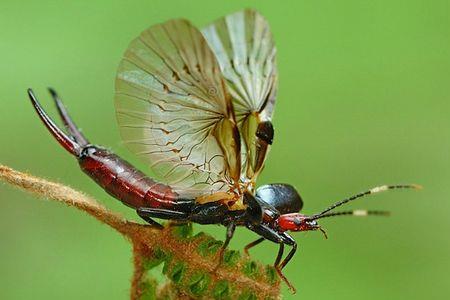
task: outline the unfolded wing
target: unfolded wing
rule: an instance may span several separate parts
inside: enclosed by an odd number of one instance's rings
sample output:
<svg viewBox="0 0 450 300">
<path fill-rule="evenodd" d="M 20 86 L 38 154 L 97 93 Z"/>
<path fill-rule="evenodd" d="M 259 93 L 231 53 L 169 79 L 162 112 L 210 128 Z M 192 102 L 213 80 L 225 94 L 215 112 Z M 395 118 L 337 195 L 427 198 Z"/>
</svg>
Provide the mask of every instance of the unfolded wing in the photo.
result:
<svg viewBox="0 0 450 300">
<path fill-rule="evenodd" d="M 116 93 L 115 100 L 117 117 L 123 140 L 131 150 L 150 163 L 153 170 L 158 174 L 179 193 L 184 196 L 196 196 L 227 189 L 238 182 L 241 168 L 240 159 L 240 139 L 230 99 L 217 61 L 201 33 L 186 20 L 172 20 L 165 23 L 153 26 L 146 30 L 130 44 L 120 64 L 116 79 Z"/>
<path fill-rule="evenodd" d="M 254 182 L 257 176 L 263 167 L 264 161 L 273 137 L 273 129 L 270 123 L 274 106 L 277 84 L 276 49 L 268 23 L 259 13 L 253 10 L 245 10 L 224 17 L 204 28 L 202 32 L 216 56 L 223 74 L 227 81 L 227 86 L 231 96 L 243 143 L 243 162 L 242 177 Z"/>
</svg>

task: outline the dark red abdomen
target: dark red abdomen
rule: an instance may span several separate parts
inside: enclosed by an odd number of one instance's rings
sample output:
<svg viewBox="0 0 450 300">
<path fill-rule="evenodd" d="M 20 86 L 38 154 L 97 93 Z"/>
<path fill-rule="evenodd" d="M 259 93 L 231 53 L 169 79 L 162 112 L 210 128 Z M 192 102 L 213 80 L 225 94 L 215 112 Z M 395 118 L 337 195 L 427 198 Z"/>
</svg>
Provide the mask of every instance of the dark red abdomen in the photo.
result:
<svg viewBox="0 0 450 300">
<path fill-rule="evenodd" d="M 168 186 L 157 182 L 135 168 L 130 164 L 113 153 L 95 146 L 89 146 L 84 149 L 79 159 L 79 164 L 82 170 L 101 186 L 108 193 L 121 201 L 126 205 L 134 208 L 145 207 L 172 209 L 186 211 L 194 201 L 181 199 L 179 195 Z"/>
</svg>

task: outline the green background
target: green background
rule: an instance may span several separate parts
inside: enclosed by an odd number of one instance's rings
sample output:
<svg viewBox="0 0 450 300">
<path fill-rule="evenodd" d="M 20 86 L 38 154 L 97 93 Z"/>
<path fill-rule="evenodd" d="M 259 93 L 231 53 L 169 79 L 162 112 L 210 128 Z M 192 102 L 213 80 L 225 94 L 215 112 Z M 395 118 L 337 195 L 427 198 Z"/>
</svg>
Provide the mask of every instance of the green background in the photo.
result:
<svg viewBox="0 0 450 300">
<path fill-rule="evenodd" d="M 278 48 L 280 87 L 274 121 L 276 132 L 275 142 L 259 183 L 286 182 L 296 185 L 304 197 L 306 213 L 316 212 L 334 201 L 378 184 L 415 182 L 425 186 L 423 191 L 393 191 L 356 203 L 351 207 L 389 209 L 394 213 L 390 218 L 346 218 L 321 221 L 331 238 L 325 241 L 320 233 L 295 234 L 300 251 L 284 271 L 299 290 L 295 297 L 283 286 L 284 299 L 443 299 L 450 294 L 450 104 L 450 8 L 447 0 L 311 1 L 22 1 L 0 0 L 0 163 L 73 186 L 94 196 L 109 207 L 134 218 L 134 213 L 110 197 L 78 170 L 76 162 L 49 136 L 32 109 L 26 95 L 26 88 L 32 87 L 51 114 L 56 113 L 45 88 L 50 85 L 59 91 L 77 122 L 92 141 L 109 147 L 148 173 L 148 168 L 127 151 L 120 142 L 113 107 L 113 86 L 116 67 L 129 42 L 148 26 L 174 17 L 184 17 L 202 26 L 221 16 L 246 7 L 255 7 L 269 20 Z M 5 185 L 0 185 L 0 299 L 127 299 L 131 270 L 130 245 L 111 229 L 75 210 L 49 201 L 41 201 Z M 271 264 L 276 254 L 276 246 L 266 242 L 253 251 L 255 257 Z M 240 228 L 230 247 L 238 249 L 255 238 L 255 234 Z M 207 230 L 222 239 L 225 229 L 215 226 L 196 226 L 195 230 Z"/>
</svg>

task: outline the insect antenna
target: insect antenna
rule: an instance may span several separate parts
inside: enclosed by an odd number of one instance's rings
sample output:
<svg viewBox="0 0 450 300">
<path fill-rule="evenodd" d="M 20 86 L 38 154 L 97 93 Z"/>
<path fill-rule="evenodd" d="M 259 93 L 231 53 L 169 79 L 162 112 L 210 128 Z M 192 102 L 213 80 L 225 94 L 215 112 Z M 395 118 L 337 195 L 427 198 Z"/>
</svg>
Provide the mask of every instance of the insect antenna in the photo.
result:
<svg viewBox="0 0 450 300">
<path fill-rule="evenodd" d="M 423 188 L 419 185 L 413 184 L 406 184 L 404 185 L 384 185 L 375 187 L 369 190 L 355 195 L 345 199 L 337 202 L 321 212 L 317 214 L 315 214 L 308 218 L 309 220 L 313 220 L 321 218 L 326 215 L 327 216 L 332 216 L 332 214 L 326 214 L 330 211 L 338 207 L 347 203 L 366 196 L 369 195 L 389 190 L 396 189 L 419 189 Z M 355 214 L 349 212 L 343 212 L 342 215 L 346 215 Z M 336 215 L 340 215 L 338 212 Z M 363 211 L 358 211 L 361 212 Z"/>
<path fill-rule="evenodd" d="M 59 96 L 55 90 L 51 88 L 47 88 L 52 97 L 54 101 L 57 108 L 59 114 L 67 130 L 76 142 L 82 147 L 83 147 L 89 144 L 89 142 L 86 138 L 81 132 L 73 121 L 64 105 Z"/>
<path fill-rule="evenodd" d="M 42 107 L 33 92 L 32 89 L 28 89 L 28 94 L 31 101 L 34 107 L 40 118 L 49 131 L 62 146 L 69 152 L 74 155 L 79 156 L 81 149 L 80 145 L 67 136 L 53 121 L 47 114 Z"/>
<path fill-rule="evenodd" d="M 350 211 L 331 212 L 323 214 L 319 217 L 314 219 L 319 219 L 323 218 L 339 216 L 355 216 L 359 217 L 374 216 L 389 216 L 390 212 L 389 211 L 371 210 L 348 210 Z"/>
</svg>

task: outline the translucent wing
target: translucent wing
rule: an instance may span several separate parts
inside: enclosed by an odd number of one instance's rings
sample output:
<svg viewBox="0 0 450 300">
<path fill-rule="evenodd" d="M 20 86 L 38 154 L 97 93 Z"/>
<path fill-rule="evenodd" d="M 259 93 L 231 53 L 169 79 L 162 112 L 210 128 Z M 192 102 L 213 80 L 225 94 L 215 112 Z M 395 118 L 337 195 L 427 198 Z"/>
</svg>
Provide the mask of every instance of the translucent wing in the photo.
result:
<svg viewBox="0 0 450 300">
<path fill-rule="evenodd" d="M 116 93 L 115 100 L 117 117 L 123 139 L 130 149 L 150 163 L 153 170 L 157 173 L 180 194 L 184 196 L 196 196 L 228 189 L 239 181 L 240 171 L 240 139 L 230 99 L 217 61 L 201 33 L 186 20 L 173 20 L 150 27 L 130 44 L 120 64 L 116 79 Z"/>
<path fill-rule="evenodd" d="M 245 10 L 224 17 L 203 29 L 202 32 L 216 56 L 223 74 L 227 81 L 227 86 L 231 96 L 242 139 L 244 140 L 243 147 L 243 168 L 242 172 L 243 178 L 254 182 L 257 176 L 263 167 L 264 161 L 273 137 L 273 129 L 270 123 L 274 105 L 277 86 L 276 49 L 268 23 L 259 13 L 253 10 Z"/>
</svg>

